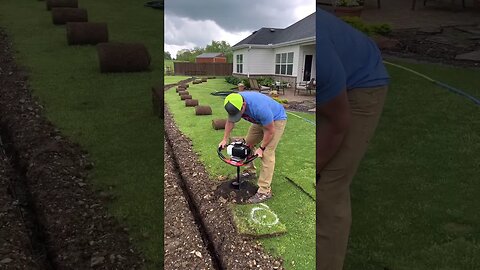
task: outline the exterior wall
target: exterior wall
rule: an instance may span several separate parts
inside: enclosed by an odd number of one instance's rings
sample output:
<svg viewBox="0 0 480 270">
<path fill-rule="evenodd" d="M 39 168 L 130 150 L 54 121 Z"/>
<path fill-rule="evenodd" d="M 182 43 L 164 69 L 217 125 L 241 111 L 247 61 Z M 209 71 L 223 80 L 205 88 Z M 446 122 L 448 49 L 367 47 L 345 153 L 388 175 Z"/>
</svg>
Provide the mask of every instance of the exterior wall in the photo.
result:
<svg viewBox="0 0 480 270">
<path fill-rule="evenodd" d="M 294 81 L 298 82 L 303 81 L 303 75 L 305 60 L 305 55 L 313 55 L 312 64 L 312 70 L 311 77 L 316 78 L 316 72 L 315 61 L 316 57 L 315 44 L 309 45 L 293 45 L 271 49 L 265 48 L 266 49 L 254 48 L 250 49 L 244 48 L 233 52 L 233 75 L 251 76 L 253 77 L 266 76 L 277 77 L 282 80 Z M 293 51 L 294 55 L 292 75 L 275 75 L 275 58 L 277 53 L 288 53 Z M 243 74 L 236 73 L 236 55 L 243 54 Z"/>
<path fill-rule="evenodd" d="M 246 63 L 244 59 L 244 68 L 247 67 L 247 75 L 274 74 L 274 55 L 272 49 L 263 49 L 253 48 L 247 51 L 248 57 L 247 56 L 248 61 Z"/>
<path fill-rule="evenodd" d="M 196 58 L 195 61 L 197 63 L 225 63 L 227 62 L 225 57 L 216 57 L 214 58 Z"/>
<path fill-rule="evenodd" d="M 213 57 L 213 62 L 216 63 L 227 63 L 227 58 L 225 57 L 215 57 L 214 59 Z"/>
</svg>

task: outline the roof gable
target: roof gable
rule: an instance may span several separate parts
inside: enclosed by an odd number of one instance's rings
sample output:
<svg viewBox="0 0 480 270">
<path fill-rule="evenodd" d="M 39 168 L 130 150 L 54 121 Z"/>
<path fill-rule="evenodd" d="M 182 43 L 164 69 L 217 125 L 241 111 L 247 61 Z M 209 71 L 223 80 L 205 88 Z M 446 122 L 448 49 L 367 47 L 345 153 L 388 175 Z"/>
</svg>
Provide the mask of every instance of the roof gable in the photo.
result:
<svg viewBox="0 0 480 270">
<path fill-rule="evenodd" d="M 236 44 L 232 47 L 235 47 L 241 45 L 263 45 L 276 44 L 298 40 L 307 38 L 311 37 L 315 37 L 315 12 L 301 20 L 295 23 L 284 29 L 274 28 L 262 28 L 254 32 L 249 36 Z"/>
<path fill-rule="evenodd" d="M 195 58 L 210 58 L 219 57 L 223 57 L 225 56 L 221 53 L 203 53 L 199 55 Z"/>
</svg>

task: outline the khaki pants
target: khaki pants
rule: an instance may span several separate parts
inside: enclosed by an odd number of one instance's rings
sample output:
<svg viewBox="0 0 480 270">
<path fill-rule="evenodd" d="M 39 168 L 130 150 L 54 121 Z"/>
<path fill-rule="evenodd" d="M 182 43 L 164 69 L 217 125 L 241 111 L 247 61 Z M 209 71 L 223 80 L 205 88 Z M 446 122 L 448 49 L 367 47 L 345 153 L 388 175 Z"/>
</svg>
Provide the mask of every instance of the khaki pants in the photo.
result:
<svg viewBox="0 0 480 270">
<path fill-rule="evenodd" d="M 350 184 L 365 153 L 370 140 L 374 133 L 382 111 L 388 87 L 384 86 L 375 88 L 359 89 L 354 89 L 348 92 L 348 97 L 351 110 L 351 125 L 338 151 L 332 159 L 320 173 L 320 178 L 317 184 L 316 193 L 316 221 L 317 226 L 316 235 L 316 270 L 342 270 L 344 259 L 346 253 L 351 223 Z"/>
<path fill-rule="evenodd" d="M 263 193 L 269 193 L 271 190 L 271 184 L 273 177 L 275 165 L 275 151 L 278 144 L 283 134 L 286 124 L 287 120 L 277 120 L 279 121 L 274 121 L 275 133 L 273 137 L 267 146 L 263 153 L 263 157 L 261 158 L 262 166 L 258 179 L 258 185 L 259 187 L 258 192 Z M 252 124 L 249 129 L 247 134 L 245 140 L 248 145 L 255 145 L 261 142 L 263 138 L 263 126 L 256 124 Z M 246 169 L 251 170 L 255 169 L 252 161 L 246 167 Z"/>
</svg>

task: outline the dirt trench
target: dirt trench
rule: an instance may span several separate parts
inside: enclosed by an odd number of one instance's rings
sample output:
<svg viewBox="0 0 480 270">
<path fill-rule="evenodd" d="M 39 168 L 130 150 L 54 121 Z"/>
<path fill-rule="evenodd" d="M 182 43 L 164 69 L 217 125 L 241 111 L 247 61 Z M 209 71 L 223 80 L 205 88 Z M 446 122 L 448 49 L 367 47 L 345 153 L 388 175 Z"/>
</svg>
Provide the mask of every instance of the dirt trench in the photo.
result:
<svg viewBox="0 0 480 270">
<path fill-rule="evenodd" d="M 2 198 L 1 213 L 2 225 L 0 229 L 1 243 L 6 237 L 7 243 L 15 243 L 19 246 L 6 247 L 6 251 L 1 248 L 0 269 L 141 269 L 144 263 L 144 259 L 131 243 L 126 230 L 113 217 L 109 215 L 105 206 L 107 199 L 99 196 L 88 182 L 88 173 L 94 166 L 88 159 L 88 154 L 67 138 L 50 122 L 43 115 L 43 106 L 32 96 L 28 83 L 28 73 L 16 65 L 11 43 L 4 31 L 0 30 L 0 125 L 2 144 L 2 180 L 0 191 Z M 9 240 L 10 235 L 18 240 Z"/>
</svg>

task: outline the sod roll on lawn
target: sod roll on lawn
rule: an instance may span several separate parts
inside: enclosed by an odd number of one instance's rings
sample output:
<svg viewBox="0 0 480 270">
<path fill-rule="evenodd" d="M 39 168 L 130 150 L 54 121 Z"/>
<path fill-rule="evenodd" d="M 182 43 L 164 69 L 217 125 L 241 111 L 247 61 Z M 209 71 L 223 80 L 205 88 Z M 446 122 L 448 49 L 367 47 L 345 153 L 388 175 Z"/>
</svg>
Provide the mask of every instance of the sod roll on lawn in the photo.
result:
<svg viewBox="0 0 480 270">
<path fill-rule="evenodd" d="M 189 92 L 187 91 L 180 91 L 178 92 L 179 96 L 184 95 L 189 95 Z"/>
<path fill-rule="evenodd" d="M 180 100 L 185 100 L 192 99 L 192 96 L 190 95 L 181 95 L 180 98 Z"/>
<path fill-rule="evenodd" d="M 114 43 L 99 43 L 97 46 L 97 50 L 100 67 L 100 71 L 103 73 L 112 72 L 135 72 L 146 71 L 149 67 L 151 60 L 150 54 L 144 44 L 138 43 Z"/>
<path fill-rule="evenodd" d="M 200 105 L 195 107 L 195 114 L 198 115 L 210 115 L 212 114 L 212 110 L 210 106 L 202 106 Z"/>
<path fill-rule="evenodd" d="M 74 8 L 78 8 L 78 0 L 47 0 L 46 3 L 46 7 L 49 11 L 53 8 L 59 8 L 63 7 Z"/>
<path fill-rule="evenodd" d="M 106 23 L 79 22 L 67 22 L 66 27 L 67 43 L 70 45 L 95 45 L 101 43 L 108 42 L 108 29 Z"/>
<path fill-rule="evenodd" d="M 189 100 L 185 100 L 185 106 L 188 107 L 193 107 L 198 106 L 199 102 L 198 100 L 192 99 L 187 99 Z"/>
<path fill-rule="evenodd" d="M 178 86 L 176 89 L 176 91 L 177 93 L 181 91 L 186 91 L 186 88 Z"/>
<path fill-rule="evenodd" d="M 227 120 L 225 119 L 213 119 L 212 122 L 212 127 L 216 130 L 225 129 L 225 127 Z"/>
<path fill-rule="evenodd" d="M 87 22 L 88 20 L 88 15 L 86 10 L 85 9 L 77 8 L 52 8 L 51 12 L 53 24 L 58 25 L 62 25 L 67 23 L 68 22 Z"/>
</svg>

